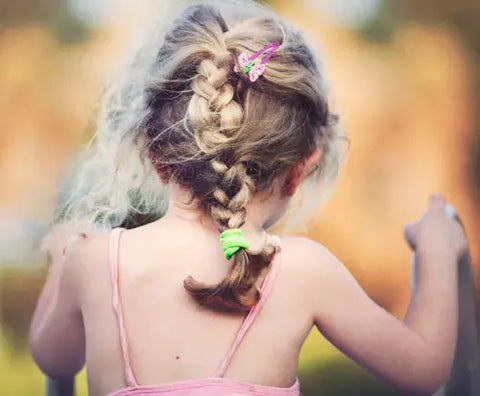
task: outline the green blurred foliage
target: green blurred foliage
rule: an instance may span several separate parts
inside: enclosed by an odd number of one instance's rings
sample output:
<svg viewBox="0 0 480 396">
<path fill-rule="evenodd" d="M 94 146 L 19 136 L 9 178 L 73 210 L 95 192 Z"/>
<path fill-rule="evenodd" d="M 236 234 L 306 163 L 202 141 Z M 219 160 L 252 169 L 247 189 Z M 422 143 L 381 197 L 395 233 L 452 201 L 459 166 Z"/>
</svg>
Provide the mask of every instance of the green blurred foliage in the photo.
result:
<svg viewBox="0 0 480 396">
<path fill-rule="evenodd" d="M 300 371 L 299 376 L 302 394 L 307 395 L 329 395 L 382 396 L 398 396 L 401 394 L 376 380 L 369 375 L 362 369 L 350 360 L 344 359 L 338 359 L 324 363 L 320 363 L 312 365 L 304 370 Z"/>
<path fill-rule="evenodd" d="M 366 21 L 358 27 L 358 32 L 367 40 L 378 42 L 388 42 L 394 37 L 395 30 L 401 21 L 400 15 L 392 10 L 391 4 L 387 1 L 383 1 L 381 6 L 378 11 L 378 13 Z"/>
<path fill-rule="evenodd" d="M 45 20 L 49 18 L 58 8 L 63 2 L 63 0 L 38 0 L 34 1 L 28 0 L 18 0 L 14 1 L 4 0 L 0 0 L 0 25 L 14 25 L 26 23 L 34 21 Z"/>
<path fill-rule="evenodd" d="M 10 352 L 14 353 L 16 351 L 26 347 L 27 341 L 29 324 L 35 308 L 46 274 L 45 269 L 29 270 L 25 270 L 14 268 L 9 268 L 2 270 L 0 277 L 0 323 L 2 326 L 5 339 L 11 347 Z"/>
<path fill-rule="evenodd" d="M 29 0 L 18 0 L 14 1 L 0 0 L 0 29 L 7 28 L 29 23 L 42 23 L 47 25 L 56 35 L 60 42 L 65 43 L 73 43 L 85 40 L 88 36 L 88 30 L 84 23 L 73 14 L 65 0 L 38 0 L 33 2 Z"/>
</svg>

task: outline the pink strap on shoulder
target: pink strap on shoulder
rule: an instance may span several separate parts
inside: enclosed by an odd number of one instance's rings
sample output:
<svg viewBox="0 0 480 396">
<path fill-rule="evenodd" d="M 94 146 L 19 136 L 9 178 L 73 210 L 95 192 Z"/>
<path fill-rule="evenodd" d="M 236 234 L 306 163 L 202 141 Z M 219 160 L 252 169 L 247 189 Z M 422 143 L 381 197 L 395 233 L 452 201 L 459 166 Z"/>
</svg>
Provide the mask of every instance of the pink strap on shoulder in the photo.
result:
<svg viewBox="0 0 480 396">
<path fill-rule="evenodd" d="M 273 260 L 272 260 L 270 269 L 264 280 L 260 290 L 261 296 L 259 301 L 249 312 L 244 320 L 236 337 L 229 351 L 221 363 L 214 376 L 217 377 L 223 377 L 230 363 L 233 356 L 245 335 L 257 317 L 270 293 L 272 288 L 274 279 L 278 268 L 279 253 L 278 251 Z M 276 236 L 271 236 L 272 242 L 278 246 L 280 246 L 280 238 Z"/>
<path fill-rule="evenodd" d="M 124 324 L 123 313 L 119 289 L 118 276 L 118 262 L 119 242 L 121 234 L 124 229 L 122 228 L 116 228 L 111 231 L 109 242 L 109 258 L 108 258 L 112 281 L 113 291 L 113 298 L 112 302 L 118 324 L 123 359 L 126 379 L 128 386 L 138 386 L 132 370 L 130 363 L 129 353 L 126 332 Z"/>
</svg>

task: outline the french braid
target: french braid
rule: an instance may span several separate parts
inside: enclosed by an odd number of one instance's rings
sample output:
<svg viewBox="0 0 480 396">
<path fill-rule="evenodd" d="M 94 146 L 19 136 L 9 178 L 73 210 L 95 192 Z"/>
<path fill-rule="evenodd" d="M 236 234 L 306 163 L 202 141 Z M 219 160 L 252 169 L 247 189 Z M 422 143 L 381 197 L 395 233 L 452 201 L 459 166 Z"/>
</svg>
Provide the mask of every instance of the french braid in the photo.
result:
<svg viewBox="0 0 480 396">
<path fill-rule="evenodd" d="M 213 59 L 203 59 L 198 68 L 198 73 L 192 83 L 193 94 L 187 110 L 187 116 L 190 122 L 194 126 L 196 142 L 200 150 L 207 154 L 212 153 L 216 155 L 209 161 L 212 168 L 217 174 L 219 182 L 212 191 L 208 207 L 211 217 L 217 224 L 220 232 L 229 229 L 242 227 L 246 218 L 246 205 L 255 189 L 254 181 L 248 176 L 243 161 L 228 164 L 221 159 L 222 152 L 217 149 L 234 139 L 240 128 L 243 117 L 243 109 L 234 99 L 234 88 L 228 79 L 233 65 L 233 56 L 223 44 L 217 54 L 213 53 Z M 234 255 L 228 276 L 216 286 L 209 287 L 189 278 L 185 282 L 185 288 L 201 303 L 208 303 L 218 298 L 223 302 L 244 307 L 250 307 L 258 301 L 259 295 L 255 283 L 263 269 L 268 266 L 275 251 L 273 246 L 267 245 L 259 253 L 240 250 Z"/>
</svg>

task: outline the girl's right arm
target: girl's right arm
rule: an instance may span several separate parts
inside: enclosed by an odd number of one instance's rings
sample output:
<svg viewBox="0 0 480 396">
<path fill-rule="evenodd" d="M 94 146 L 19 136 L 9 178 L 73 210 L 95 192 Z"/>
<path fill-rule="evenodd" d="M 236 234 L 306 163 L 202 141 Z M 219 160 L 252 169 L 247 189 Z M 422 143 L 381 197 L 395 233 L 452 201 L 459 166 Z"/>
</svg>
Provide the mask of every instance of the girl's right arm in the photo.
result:
<svg viewBox="0 0 480 396">
<path fill-rule="evenodd" d="M 455 349 L 457 334 L 457 262 L 459 257 L 467 248 L 467 243 L 461 227 L 456 221 L 444 215 L 445 202 L 441 196 L 433 196 L 430 201 L 429 207 L 419 222 L 406 228 L 405 233 L 409 243 L 416 249 L 418 266 L 417 287 L 403 323 L 372 301 L 340 261 L 321 245 L 310 242 L 306 247 L 309 257 L 322 257 L 322 266 L 310 265 L 310 304 L 313 303 L 313 321 L 322 334 L 344 353 L 373 374 L 409 394 L 432 394 L 440 387 L 450 371 Z"/>
</svg>

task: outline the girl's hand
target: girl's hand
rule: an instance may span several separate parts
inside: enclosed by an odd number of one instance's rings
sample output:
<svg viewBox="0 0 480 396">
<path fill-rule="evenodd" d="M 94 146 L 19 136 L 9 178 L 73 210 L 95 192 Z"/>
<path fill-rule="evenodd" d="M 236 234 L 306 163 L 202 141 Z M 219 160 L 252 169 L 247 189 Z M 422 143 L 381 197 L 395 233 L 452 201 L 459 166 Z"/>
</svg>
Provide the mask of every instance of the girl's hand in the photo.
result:
<svg viewBox="0 0 480 396">
<path fill-rule="evenodd" d="M 446 253 L 451 254 L 458 259 L 467 251 L 467 239 L 461 224 L 452 217 L 447 216 L 446 211 L 446 202 L 443 196 L 436 194 L 432 194 L 427 209 L 416 222 L 407 224 L 404 230 L 404 235 L 412 249 L 419 252 L 423 252 L 433 250 L 440 250 Z"/>
</svg>

